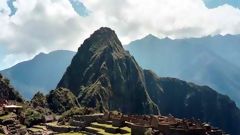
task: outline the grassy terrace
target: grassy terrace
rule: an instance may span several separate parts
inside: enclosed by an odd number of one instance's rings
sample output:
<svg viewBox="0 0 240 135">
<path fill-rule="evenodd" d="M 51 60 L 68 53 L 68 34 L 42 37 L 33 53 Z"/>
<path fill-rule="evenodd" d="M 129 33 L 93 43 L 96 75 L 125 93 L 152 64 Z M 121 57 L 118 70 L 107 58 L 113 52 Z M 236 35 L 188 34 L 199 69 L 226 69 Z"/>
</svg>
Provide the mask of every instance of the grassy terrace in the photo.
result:
<svg viewBox="0 0 240 135">
<path fill-rule="evenodd" d="M 112 128 L 116 129 L 120 127 L 115 127 L 110 124 L 102 124 L 95 122 L 93 123 L 92 124 L 92 125 L 96 125 L 97 126 L 105 128 L 103 129 L 108 128 Z M 128 127 L 121 127 L 120 129 L 124 130 L 130 133 L 131 133 L 131 129 Z"/>
<path fill-rule="evenodd" d="M 119 129 L 129 132 L 127 133 L 122 135 L 129 135 L 131 134 L 131 129 L 128 127 L 124 127 L 120 128 L 118 127 L 114 127 L 110 124 L 102 124 L 95 122 L 93 124 L 92 122 L 90 127 L 86 127 L 86 129 L 97 132 L 98 134 L 107 135 L 121 135 L 120 133 L 115 134 L 106 132 L 105 131 L 106 128 Z"/>
<path fill-rule="evenodd" d="M 46 131 L 47 130 L 45 126 L 37 125 L 34 126 L 28 129 L 29 130 L 35 132 L 41 131 L 39 132 L 43 131 Z"/>
<path fill-rule="evenodd" d="M 128 127 L 120 127 L 122 128 L 112 126 L 111 124 L 101 124 L 96 122 L 92 122 L 90 126 L 85 128 L 87 132 L 100 134 L 101 135 L 120 135 L 122 134 L 118 133 L 114 134 L 115 133 L 109 133 L 104 130 L 106 129 L 110 129 L 108 128 L 115 130 L 119 130 L 119 129 L 127 132 L 121 135 L 123 135 L 130 135 L 131 133 L 131 129 Z M 70 132 L 68 133 L 60 133 L 57 135 L 87 135 L 83 132 Z M 57 125 L 57 122 L 54 122 L 50 123 L 46 123 L 51 126 L 64 127 L 71 127 L 73 126 L 65 125 Z M 37 126 L 33 127 L 34 129 L 31 130 L 38 130 L 44 128 L 41 126 Z"/>
<path fill-rule="evenodd" d="M 39 132 L 44 131 L 42 129 L 31 127 L 33 128 L 29 128 L 27 129 L 33 132 Z"/>
<path fill-rule="evenodd" d="M 110 124 L 102 124 L 95 122 L 94 122 L 90 124 L 95 125 L 101 127 L 105 129 L 106 128 L 112 128 L 116 129 L 120 127 L 114 127 Z"/>
<path fill-rule="evenodd" d="M 10 118 L 14 116 L 14 113 L 11 113 L 1 116 L 0 117 L 1 120 L 5 120 Z"/>
<path fill-rule="evenodd" d="M 61 133 L 56 135 L 86 135 L 86 134 L 79 132 L 70 132 L 68 133 Z"/>
<path fill-rule="evenodd" d="M 69 125 L 57 125 L 57 122 L 50 122 L 52 123 L 47 123 L 47 125 L 51 126 L 60 127 L 64 127 L 68 128 L 69 127 L 73 127 Z"/>
</svg>

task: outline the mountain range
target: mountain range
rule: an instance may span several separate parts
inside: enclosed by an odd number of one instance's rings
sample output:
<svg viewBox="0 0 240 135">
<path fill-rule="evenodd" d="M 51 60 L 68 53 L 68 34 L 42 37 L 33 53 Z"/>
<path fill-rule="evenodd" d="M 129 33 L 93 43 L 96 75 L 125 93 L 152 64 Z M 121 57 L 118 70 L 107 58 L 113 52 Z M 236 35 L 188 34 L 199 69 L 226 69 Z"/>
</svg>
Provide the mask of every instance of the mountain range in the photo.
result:
<svg viewBox="0 0 240 135">
<path fill-rule="evenodd" d="M 239 47 L 240 39 L 240 35 L 230 36 L 232 35 L 220 36 L 221 35 L 210 37 L 210 36 L 201 38 L 179 39 L 172 40 L 168 38 L 160 39 L 152 35 L 148 35 L 142 39 L 131 42 L 129 45 L 125 46 L 125 49 L 129 50 L 131 54 L 135 57 L 136 61 L 144 68 L 154 70 L 158 75 L 162 76 L 180 78 L 184 80 L 196 83 L 202 85 L 206 85 L 211 87 L 217 90 L 221 93 L 229 96 L 240 106 L 240 83 L 238 82 L 240 79 L 240 64 L 239 60 L 240 56 L 240 45 Z"/>
<path fill-rule="evenodd" d="M 180 39 L 173 40 L 168 38 L 160 39 L 150 34 L 142 39 L 137 40 L 124 47 L 133 55 L 140 66 L 146 69 L 150 69 L 157 73 L 160 76 L 180 78 L 187 81 L 193 82 L 197 84 L 210 86 L 212 88 L 223 94 L 230 96 L 237 104 L 239 107 L 240 101 L 240 83 L 237 82 L 240 80 L 240 69 L 239 54 L 240 48 L 238 44 L 240 41 L 240 35 L 231 35 L 207 37 L 200 38 Z M 12 84 L 25 98 L 29 99 L 33 96 L 35 91 L 37 90 L 45 93 L 57 86 L 58 82 L 65 71 L 75 53 L 75 52 L 64 50 L 58 50 L 60 51 L 55 51 L 48 54 L 40 53 L 31 60 L 20 63 L 8 69 L 1 71 L 0 72 L 11 80 Z M 51 72 L 52 76 L 48 76 Z"/>
<path fill-rule="evenodd" d="M 109 28 L 103 27 L 96 31 L 87 39 L 83 43 L 79 48 L 71 63 L 68 67 L 62 78 L 58 84 L 57 88 L 67 88 L 76 96 L 78 101 L 81 106 L 96 108 L 101 111 L 110 110 L 117 110 L 126 114 L 161 114 L 166 115 L 171 114 L 180 118 L 192 118 L 199 119 L 202 121 L 209 122 L 213 125 L 219 127 L 232 134 L 240 134 L 240 111 L 234 102 L 227 96 L 218 93 L 214 90 L 207 86 L 200 86 L 193 83 L 189 83 L 175 78 L 158 77 L 155 73 L 150 70 L 146 70 L 142 69 L 128 51 L 125 51 L 115 32 Z"/>
<path fill-rule="evenodd" d="M 36 56 L 31 60 L 23 62 L 20 63 L 10 68 L 0 71 L 6 77 L 11 80 L 11 84 L 27 99 L 31 99 L 33 95 L 34 95 L 36 91 L 40 91 L 46 94 L 47 93 L 52 89 L 54 89 L 59 81 L 65 70 L 70 63 L 73 56 L 74 56 L 75 52 L 63 50 L 57 50 L 59 51 L 54 51 L 48 54 L 42 53 L 41 53 Z"/>
</svg>

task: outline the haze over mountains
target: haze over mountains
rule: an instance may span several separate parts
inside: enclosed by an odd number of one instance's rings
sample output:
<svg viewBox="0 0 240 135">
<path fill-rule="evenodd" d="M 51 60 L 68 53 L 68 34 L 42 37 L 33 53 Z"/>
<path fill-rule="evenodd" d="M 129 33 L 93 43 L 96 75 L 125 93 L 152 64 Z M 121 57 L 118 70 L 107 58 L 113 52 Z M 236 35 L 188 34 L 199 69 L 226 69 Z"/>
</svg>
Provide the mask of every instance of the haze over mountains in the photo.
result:
<svg viewBox="0 0 240 135">
<path fill-rule="evenodd" d="M 31 60 L 23 62 L 20 63 L 10 68 L 4 70 L 0 72 L 9 79 L 11 80 L 11 84 L 27 99 L 31 99 L 34 94 L 38 91 L 45 93 L 49 92 L 49 90 L 54 89 L 61 78 L 65 70 L 70 63 L 72 58 L 75 53 L 75 52 L 63 50 L 58 50 L 60 51 L 54 51 L 48 54 L 42 53 L 41 53 L 36 56 Z"/>
<path fill-rule="evenodd" d="M 240 80 L 240 60 L 239 62 L 240 54 L 240 45 L 239 47 L 240 39 L 240 35 L 230 36 L 232 35 L 220 36 L 220 35 L 212 37 L 197 38 L 183 39 L 172 40 L 168 38 L 160 39 L 152 35 L 145 36 L 145 38 L 131 42 L 130 44 L 124 47 L 134 56 L 136 60 L 143 68 L 150 69 L 156 72 L 159 76 L 174 77 L 193 82 L 203 85 L 207 85 L 215 89 L 224 94 L 228 95 L 237 102 L 238 105 L 240 105 L 240 85 L 238 81 Z"/>
</svg>

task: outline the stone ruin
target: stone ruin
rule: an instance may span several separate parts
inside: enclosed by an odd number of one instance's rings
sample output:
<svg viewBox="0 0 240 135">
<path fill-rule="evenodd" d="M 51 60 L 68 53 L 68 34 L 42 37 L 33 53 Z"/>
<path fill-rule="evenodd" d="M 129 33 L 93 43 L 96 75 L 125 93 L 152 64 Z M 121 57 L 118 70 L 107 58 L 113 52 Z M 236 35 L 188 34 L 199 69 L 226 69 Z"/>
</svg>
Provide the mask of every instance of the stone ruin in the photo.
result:
<svg viewBox="0 0 240 135">
<path fill-rule="evenodd" d="M 21 128 L 20 122 L 15 118 L 14 117 L 1 121 L 1 133 L 8 135 L 25 135 L 27 132 L 26 128 L 22 127 Z"/>
<path fill-rule="evenodd" d="M 169 116 L 149 115 L 121 115 L 123 114 L 118 115 L 114 114 L 114 115 L 108 112 L 104 113 L 103 118 L 105 120 L 112 121 L 112 125 L 118 126 L 119 127 L 127 125 L 127 126 L 131 127 L 131 134 L 134 135 L 154 134 L 159 135 L 159 134 L 166 135 L 217 135 L 225 135 L 225 134 L 222 130 L 215 128 L 214 128 L 209 125 L 196 120 L 192 120 L 178 119 L 170 115 Z"/>
<path fill-rule="evenodd" d="M 87 134 L 105 134 L 99 132 L 95 130 L 97 128 L 107 133 L 116 134 L 126 134 L 126 133 L 134 135 L 227 135 L 219 129 L 211 127 L 209 124 L 200 122 L 199 120 L 193 120 L 179 119 L 174 117 L 170 115 L 169 116 L 149 115 L 124 115 L 120 113 L 105 112 L 104 114 L 80 115 L 76 115 L 70 118 L 68 121 L 64 122 L 62 121 L 55 124 L 45 124 L 47 129 L 56 133 L 79 132 L 83 132 Z M 50 116 L 45 120 L 53 120 Z M 122 128 L 126 128 L 127 127 L 130 131 L 123 130 Z M 112 125 L 109 127 L 103 127 L 103 125 Z"/>
</svg>

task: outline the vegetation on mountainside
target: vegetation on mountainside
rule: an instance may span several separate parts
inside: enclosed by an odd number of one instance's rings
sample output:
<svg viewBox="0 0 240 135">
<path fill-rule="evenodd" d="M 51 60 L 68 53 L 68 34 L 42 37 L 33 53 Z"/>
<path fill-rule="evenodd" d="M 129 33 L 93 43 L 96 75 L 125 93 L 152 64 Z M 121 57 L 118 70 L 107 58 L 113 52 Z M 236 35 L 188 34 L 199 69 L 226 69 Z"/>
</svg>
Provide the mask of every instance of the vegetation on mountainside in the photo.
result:
<svg viewBox="0 0 240 135">
<path fill-rule="evenodd" d="M 20 95 L 10 84 L 10 80 L 8 80 L 8 79 L 4 77 L 0 74 L 0 99 L 7 100 L 13 100 L 19 102 L 23 102 L 23 99 Z"/>
<path fill-rule="evenodd" d="M 75 108 L 71 108 L 71 109 L 67 111 L 62 114 L 59 121 L 64 120 L 62 119 L 67 119 L 67 120 L 73 116 L 76 115 L 84 115 L 93 114 L 97 112 L 96 110 L 92 108 L 80 107 L 73 107 Z"/>
<path fill-rule="evenodd" d="M 64 88 L 58 88 L 58 89 L 50 91 L 49 95 L 47 95 L 47 100 L 49 108 L 55 113 L 60 114 L 61 114 L 66 111 L 69 110 L 74 107 L 78 107 L 79 105 L 75 95 L 69 90 Z"/>
<path fill-rule="evenodd" d="M 127 51 L 125 51 L 115 32 L 109 28 L 103 27 L 91 34 L 90 38 L 86 39 L 83 44 L 79 48 L 70 65 L 63 76 L 58 85 L 58 87 L 62 87 L 67 88 L 73 92 L 77 97 L 80 104 L 87 107 L 97 108 L 101 111 L 108 110 L 118 110 L 124 113 L 129 114 L 158 114 L 159 112 L 158 107 L 152 101 L 149 97 L 144 83 L 143 72 L 134 59 Z"/>
<path fill-rule="evenodd" d="M 42 108 L 49 106 L 47 104 L 47 100 L 45 95 L 43 93 L 39 92 L 37 92 L 33 97 L 31 101 L 31 103 L 34 108 L 37 107 L 44 107 Z"/>
</svg>

